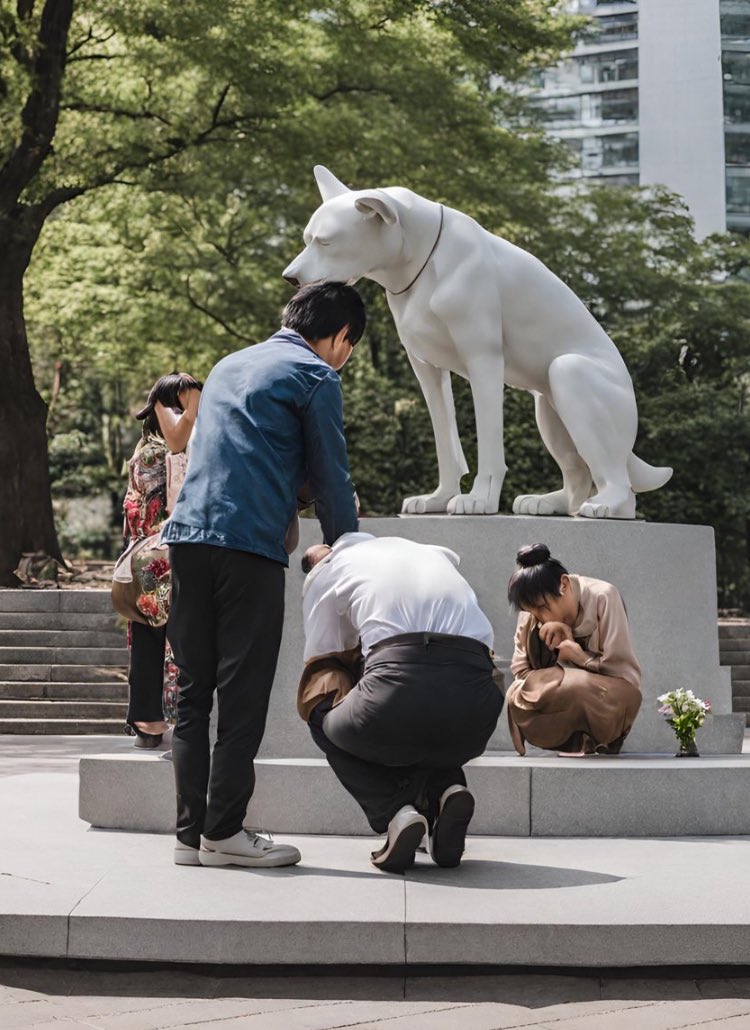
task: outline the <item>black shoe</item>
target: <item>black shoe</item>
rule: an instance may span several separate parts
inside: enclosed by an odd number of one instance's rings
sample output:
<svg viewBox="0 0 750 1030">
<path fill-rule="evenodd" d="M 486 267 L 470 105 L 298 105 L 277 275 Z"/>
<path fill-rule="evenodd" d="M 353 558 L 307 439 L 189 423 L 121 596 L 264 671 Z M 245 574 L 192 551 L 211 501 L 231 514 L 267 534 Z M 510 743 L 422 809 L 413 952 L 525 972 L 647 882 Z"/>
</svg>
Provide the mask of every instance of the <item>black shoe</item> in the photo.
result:
<svg viewBox="0 0 750 1030">
<path fill-rule="evenodd" d="M 371 853 L 371 861 L 375 866 L 385 871 L 399 873 L 413 866 L 416 851 L 428 829 L 427 820 L 414 809 L 410 804 L 400 809 L 389 823 L 385 845 L 379 851 Z"/>
<path fill-rule="evenodd" d="M 123 730 L 125 734 L 131 736 L 136 736 L 135 747 L 141 749 L 155 749 L 162 743 L 163 733 L 151 734 L 143 731 L 133 723 L 127 723 Z"/>
<path fill-rule="evenodd" d="M 466 833 L 474 812 L 475 800 L 469 789 L 461 785 L 455 785 L 446 789 L 440 798 L 439 811 L 429 839 L 430 854 L 434 862 L 441 867 L 455 867 L 459 865 L 465 848 Z"/>
</svg>

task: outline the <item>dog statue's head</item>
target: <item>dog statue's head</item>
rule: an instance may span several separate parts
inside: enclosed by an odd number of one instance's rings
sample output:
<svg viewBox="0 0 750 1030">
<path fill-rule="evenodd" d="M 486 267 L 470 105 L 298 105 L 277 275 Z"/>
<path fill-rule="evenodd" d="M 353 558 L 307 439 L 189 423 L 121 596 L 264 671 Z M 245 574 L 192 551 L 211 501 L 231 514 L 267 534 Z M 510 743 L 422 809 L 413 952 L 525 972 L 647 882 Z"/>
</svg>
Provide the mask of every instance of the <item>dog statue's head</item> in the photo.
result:
<svg viewBox="0 0 750 1030">
<path fill-rule="evenodd" d="M 323 201 L 312 216 L 303 234 L 306 247 L 283 271 L 283 277 L 296 288 L 318 282 L 335 281 L 353 283 L 360 278 L 388 267 L 399 257 L 403 244 L 397 204 L 385 190 L 352 191 L 342 183 L 325 167 L 318 165 L 313 170 Z"/>
</svg>

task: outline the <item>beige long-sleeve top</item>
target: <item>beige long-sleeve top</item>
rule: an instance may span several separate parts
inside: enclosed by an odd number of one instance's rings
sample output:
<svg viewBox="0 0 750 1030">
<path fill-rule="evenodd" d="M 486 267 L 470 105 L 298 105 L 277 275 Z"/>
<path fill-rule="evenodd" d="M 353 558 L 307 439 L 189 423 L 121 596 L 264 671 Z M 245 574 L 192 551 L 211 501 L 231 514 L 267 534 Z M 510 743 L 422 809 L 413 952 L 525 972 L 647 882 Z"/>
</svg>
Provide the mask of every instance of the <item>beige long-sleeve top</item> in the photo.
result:
<svg viewBox="0 0 750 1030">
<path fill-rule="evenodd" d="M 624 679 L 640 690 L 641 669 L 634 653 L 628 619 L 622 598 L 616 587 L 606 581 L 570 574 L 571 589 L 578 602 L 578 615 L 572 634 L 592 661 L 587 669 L 592 673 Z M 521 611 L 518 619 L 511 670 L 516 681 L 523 681 L 531 670 L 535 668 L 533 656 L 529 652 L 529 634 L 536 624 L 534 615 Z"/>
</svg>

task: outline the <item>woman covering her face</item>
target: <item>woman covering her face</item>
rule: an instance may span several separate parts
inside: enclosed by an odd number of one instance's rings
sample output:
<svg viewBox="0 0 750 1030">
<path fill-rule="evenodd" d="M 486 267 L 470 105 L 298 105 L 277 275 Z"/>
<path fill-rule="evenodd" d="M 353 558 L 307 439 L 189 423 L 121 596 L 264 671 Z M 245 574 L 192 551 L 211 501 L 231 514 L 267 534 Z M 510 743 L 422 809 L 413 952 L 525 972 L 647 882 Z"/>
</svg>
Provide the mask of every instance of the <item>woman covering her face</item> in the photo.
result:
<svg viewBox="0 0 750 1030">
<path fill-rule="evenodd" d="M 508 583 L 508 600 L 519 613 L 511 671 L 515 677 L 506 698 L 511 735 L 518 754 L 526 754 L 525 741 L 539 748 L 559 751 L 562 756 L 578 757 L 589 753 L 618 754 L 641 706 L 641 671 L 633 649 L 625 606 L 617 589 L 611 583 L 569 573 L 543 543 L 522 548 L 517 555 L 517 569 Z"/>
</svg>

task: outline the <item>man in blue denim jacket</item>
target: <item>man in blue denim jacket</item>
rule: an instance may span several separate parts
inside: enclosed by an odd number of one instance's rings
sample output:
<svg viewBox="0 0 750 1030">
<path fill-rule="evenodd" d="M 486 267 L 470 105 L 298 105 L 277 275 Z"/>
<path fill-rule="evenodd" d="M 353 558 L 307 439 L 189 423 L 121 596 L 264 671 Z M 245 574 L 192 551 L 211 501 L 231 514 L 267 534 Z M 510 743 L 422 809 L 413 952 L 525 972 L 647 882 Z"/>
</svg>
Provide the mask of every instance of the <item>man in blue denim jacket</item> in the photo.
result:
<svg viewBox="0 0 750 1030">
<path fill-rule="evenodd" d="M 271 866 L 296 864 L 301 857 L 296 848 L 272 842 L 241 828 L 255 780 L 253 762 L 261 743 L 281 639 L 284 600 L 285 532 L 296 513 L 299 491 L 307 483 L 328 544 L 359 527 L 344 437 L 340 371 L 365 329 L 365 306 L 355 289 L 337 282 L 304 287 L 290 300 L 284 312 L 282 329 L 268 340 L 227 356 L 215 366 L 205 383 L 191 444 L 187 477 L 162 538 L 170 544 L 172 596 L 168 634 L 180 672 L 180 692 L 172 752 L 177 796 L 176 864 Z M 218 691 L 218 736 L 212 755 L 207 731 L 214 690 Z"/>
</svg>

